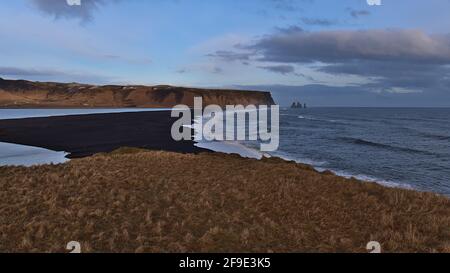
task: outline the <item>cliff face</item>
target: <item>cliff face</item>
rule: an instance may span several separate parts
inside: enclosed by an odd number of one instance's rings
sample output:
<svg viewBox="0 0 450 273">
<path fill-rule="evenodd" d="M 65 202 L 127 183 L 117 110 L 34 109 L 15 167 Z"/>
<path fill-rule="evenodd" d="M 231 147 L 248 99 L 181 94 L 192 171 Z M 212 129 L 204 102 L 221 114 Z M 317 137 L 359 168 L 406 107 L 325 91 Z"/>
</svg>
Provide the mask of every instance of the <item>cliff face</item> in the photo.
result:
<svg viewBox="0 0 450 273">
<path fill-rule="evenodd" d="M 169 108 L 179 104 L 184 104 L 189 106 L 193 106 L 194 97 L 202 97 L 205 105 L 216 104 L 221 106 L 230 105 L 247 105 L 251 104 L 260 105 L 271 105 L 275 104 L 270 92 L 202 89 L 166 86 L 120 86 L 114 85 L 100 86 L 81 84 L 48 83 L 24 81 L 25 80 L 5 80 L 0 78 L 0 107 L 29 108 L 72 108 L 113 107 Z"/>
</svg>

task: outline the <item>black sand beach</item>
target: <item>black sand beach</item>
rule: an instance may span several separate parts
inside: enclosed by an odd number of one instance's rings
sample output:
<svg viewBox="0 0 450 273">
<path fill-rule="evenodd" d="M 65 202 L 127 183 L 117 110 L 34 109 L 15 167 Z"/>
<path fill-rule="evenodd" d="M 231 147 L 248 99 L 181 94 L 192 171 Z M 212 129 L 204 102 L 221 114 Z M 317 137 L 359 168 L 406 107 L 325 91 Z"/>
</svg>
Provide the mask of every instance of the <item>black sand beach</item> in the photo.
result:
<svg viewBox="0 0 450 273">
<path fill-rule="evenodd" d="M 52 117 L 44 118 L 34 118 L 11 120 L 0 120 L 0 142 L 4 142 L 38 147 L 56 151 L 64 151 L 69 153 L 68 158 L 79 158 L 103 152 L 110 152 L 122 147 L 130 147 L 186 153 L 192 153 L 207 152 L 208 150 L 195 147 L 193 141 L 175 142 L 171 137 L 171 127 L 176 118 L 172 118 L 169 111 L 159 111 L 157 112 L 118 113 Z"/>
</svg>

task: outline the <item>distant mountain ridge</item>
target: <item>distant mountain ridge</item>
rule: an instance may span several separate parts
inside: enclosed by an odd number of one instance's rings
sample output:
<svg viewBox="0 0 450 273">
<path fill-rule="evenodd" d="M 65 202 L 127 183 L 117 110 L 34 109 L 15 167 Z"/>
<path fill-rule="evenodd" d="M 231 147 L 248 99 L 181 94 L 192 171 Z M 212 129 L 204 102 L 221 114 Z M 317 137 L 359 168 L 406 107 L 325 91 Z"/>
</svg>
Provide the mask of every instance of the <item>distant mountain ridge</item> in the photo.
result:
<svg viewBox="0 0 450 273">
<path fill-rule="evenodd" d="M 230 105 L 271 105 L 275 104 L 270 92 L 248 91 L 239 90 L 205 89 L 168 86 L 164 85 L 156 86 L 131 85 L 127 86 L 115 85 L 106 85 L 102 86 L 74 83 L 36 82 L 21 80 L 7 80 L 0 78 L 0 108 L 7 108 L 115 108 L 119 107 L 128 108 L 169 108 L 179 104 L 183 104 L 193 107 L 194 97 L 202 97 L 204 105 L 216 104 L 221 106 Z"/>
</svg>

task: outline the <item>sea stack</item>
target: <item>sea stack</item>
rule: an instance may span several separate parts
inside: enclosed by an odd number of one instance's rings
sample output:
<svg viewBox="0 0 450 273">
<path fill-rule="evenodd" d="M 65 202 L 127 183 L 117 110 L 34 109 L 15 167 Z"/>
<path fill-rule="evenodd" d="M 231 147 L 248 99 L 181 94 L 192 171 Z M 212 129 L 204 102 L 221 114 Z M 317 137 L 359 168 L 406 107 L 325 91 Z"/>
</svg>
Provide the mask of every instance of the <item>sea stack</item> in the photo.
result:
<svg viewBox="0 0 450 273">
<path fill-rule="evenodd" d="M 293 102 L 293 104 L 291 106 L 292 109 L 301 109 L 303 108 L 302 103 L 298 102 Z M 306 104 L 305 105 L 306 107 Z"/>
</svg>

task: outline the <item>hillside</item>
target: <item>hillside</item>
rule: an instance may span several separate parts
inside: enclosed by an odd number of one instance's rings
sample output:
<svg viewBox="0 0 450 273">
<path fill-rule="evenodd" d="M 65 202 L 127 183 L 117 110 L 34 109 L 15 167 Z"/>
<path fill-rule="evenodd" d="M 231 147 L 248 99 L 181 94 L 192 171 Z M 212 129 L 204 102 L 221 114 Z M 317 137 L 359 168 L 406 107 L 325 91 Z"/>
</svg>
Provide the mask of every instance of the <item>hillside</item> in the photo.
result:
<svg viewBox="0 0 450 273">
<path fill-rule="evenodd" d="M 369 241 L 379 241 L 383 252 L 450 252 L 450 200 L 433 194 L 383 187 L 376 184 L 338 177 L 330 173 L 319 173 L 308 166 L 276 159 L 255 160 L 219 154 L 187 154 L 123 149 L 114 153 L 73 160 L 63 165 L 48 165 L 29 168 L 19 167 L 0 167 L 0 213 L 0 252 L 65 252 L 66 243 L 74 240 L 80 242 L 83 252 L 250 252 L 254 253 L 281 252 L 367 252 L 366 246 Z"/>
<path fill-rule="evenodd" d="M 275 103 L 269 92 L 246 91 L 234 90 L 203 89 L 167 86 L 143 86 L 139 85 L 127 86 L 111 85 L 101 86 L 73 83 L 34 82 L 22 80 L 7 80 L 0 78 L 0 107 L 5 108 L 11 107 L 16 108 L 86 108 L 129 107 L 152 108 L 168 108 L 180 104 L 193 106 L 193 97 L 202 97 L 205 104 L 232 105 L 236 105 L 240 104 L 245 105 L 253 104 L 258 105 L 271 105 Z"/>
</svg>

